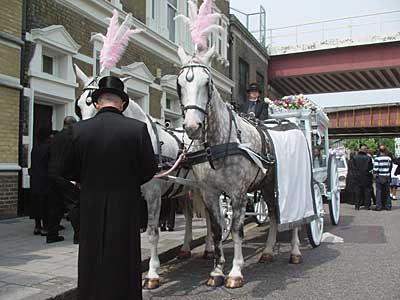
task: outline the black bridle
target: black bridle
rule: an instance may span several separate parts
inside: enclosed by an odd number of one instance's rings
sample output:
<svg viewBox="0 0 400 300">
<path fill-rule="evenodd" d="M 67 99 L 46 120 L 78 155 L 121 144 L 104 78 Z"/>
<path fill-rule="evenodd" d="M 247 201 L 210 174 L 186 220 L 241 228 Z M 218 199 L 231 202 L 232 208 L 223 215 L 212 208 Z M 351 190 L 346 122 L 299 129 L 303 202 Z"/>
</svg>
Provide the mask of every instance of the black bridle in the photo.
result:
<svg viewBox="0 0 400 300">
<path fill-rule="evenodd" d="M 214 85 L 211 71 L 205 64 L 189 64 L 182 66 L 180 71 L 177 77 L 177 91 L 180 103 L 183 118 L 185 118 L 185 112 L 188 110 L 197 110 L 201 112 L 204 116 L 203 121 L 202 131 L 203 133 L 202 138 L 204 143 L 206 143 L 206 139 L 208 115 L 210 106 L 214 91 Z M 192 82 L 194 79 L 194 68 L 200 68 L 207 74 L 208 78 L 207 86 L 208 90 L 207 96 L 208 96 L 207 102 L 204 108 L 197 105 L 183 105 L 182 100 L 182 96 L 181 87 L 179 83 L 179 78 L 186 69 L 188 69 L 185 80 L 188 82 Z"/>
<path fill-rule="evenodd" d="M 213 94 L 214 90 L 214 86 L 211 72 L 207 66 L 202 64 L 189 64 L 181 67 L 181 69 L 177 77 L 177 92 L 179 97 L 183 118 L 187 110 L 197 110 L 203 113 L 204 117 L 208 115 L 208 111 Z M 192 82 L 194 79 L 194 68 L 200 68 L 207 74 L 208 78 L 208 98 L 207 103 L 205 108 L 195 105 L 190 105 L 184 106 L 182 102 L 181 87 L 179 84 L 179 78 L 186 68 L 188 71 L 185 78 L 187 82 Z"/>
<path fill-rule="evenodd" d="M 96 77 L 86 86 L 88 87 L 83 88 L 82 92 L 85 93 L 83 92 L 89 91 L 88 95 L 86 97 L 85 102 L 87 106 L 93 105 L 92 96 L 93 93 L 98 87 L 93 84 L 96 84 L 97 86 L 97 77 Z M 80 108 L 78 104 L 80 97 L 77 97 L 75 101 L 75 112 L 78 117 L 82 120 L 82 113 Z M 90 100 L 90 101 L 88 100 L 89 98 Z"/>
<path fill-rule="evenodd" d="M 214 92 L 214 85 L 211 72 L 207 66 L 202 64 L 189 64 L 181 67 L 181 69 L 177 77 L 177 92 L 179 97 L 182 113 L 183 118 L 185 118 L 185 112 L 188 110 L 197 110 L 203 113 L 204 118 L 203 121 L 202 131 L 203 133 L 201 138 L 204 146 L 205 155 L 212 169 L 216 169 L 213 162 L 213 157 L 212 148 L 209 144 L 207 140 L 207 134 L 208 116 L 210 107 Z M 197 105 L 190 105 L 184 106 L 182 102 L 182 98 L 181 87 L 179 84 L 179 78 L 185 69 L 189 69 L 186 75 L 186 81 L 191 83 L 194 79 L 194 68 L 202 68 L 204 72 L 208 75 L 208 81 L 207 85 L 208 89 L 208 97 L 206 105 L 204 108 Z M 223 158 L 225 162 L 225 160 L 228 155 L 228 153 L 232 131 L 232 122 L 235 126 L 238 140 L 241 141 L 241 134 L 238 128 L 235 117 L 233 115 L 232 110 L 228 105 L 227 108 L 229 115 L 229 132 L 227 140 L 225 154 Z"/>
</svg>

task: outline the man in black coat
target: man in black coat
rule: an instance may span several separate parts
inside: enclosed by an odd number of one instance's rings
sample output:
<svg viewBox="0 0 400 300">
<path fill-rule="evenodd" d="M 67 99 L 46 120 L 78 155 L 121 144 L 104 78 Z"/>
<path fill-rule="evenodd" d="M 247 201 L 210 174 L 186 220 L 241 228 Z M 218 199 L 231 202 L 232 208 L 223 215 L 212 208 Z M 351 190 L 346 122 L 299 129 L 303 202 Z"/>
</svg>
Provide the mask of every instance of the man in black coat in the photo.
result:
<svg viewBox="0 0 400 300">
<path fill-rule="evenodd" d="M 372 186 L 371 182 L 372 178 L 371 174 L 373 169 L 373 165 L 372 160 L 369 156 L 367 152 L 369 148 L 364 144 L 362 144 L 358 153 L 354 158 L 353 162 L 355 181 L 355 189 L 356 201 L 355 206 L 356 210 L 359 210 L 360 206 L 364 205 L 366 209 L 370 210 L 371 202 L 371 192 L 372 194 L 371 186 Z"/>
<path fill-rule="evenodd" d="M 92 99 L 98 111 L 94 118 L 79 122 L 71 128 L 70 134 L 73 150 L 68 156 L 67 164 L 74 166 L 74 179 L 80 182 L 81 187 L 80 202 L 80 242 L 78 266 L 78 286 L 79 300 L 142 300 L 141 269 L 140 218 L 140 186 L 155 176 L 157 165 L 146 124 L 136 120 L 124 117 L 122 113 L 129 103 L 129 97 L 124 91 L 124 86 L 121 80 L 116 77 L 108 76 L 99 80 L 99 89 L 93 93 Z"/>
<path fill-rule="evenodd" d="M 260 120 L 264 120 L 268 118 L 268 104 L 260 98 L 261 94 L 261 91 L 257 83 L 253 83 L 251 84 L 250 84 L 247 90 L 248 95 L 248 99 L 245 103 L 240 106 L 239 111 L 243 113 L 248 114 L 254 115 L 255 118 Z"/>
<path fill-rule="evenodd" d="M 43 127 L 38 130 L 37 140 L 31 152 L 31 166 L 29 170 L 31 195 L 31 213 L 35 220 L 34 235 L 46 235 L 48 226 L 48 213 L 47 209 L 49 189 L 49 178 L 48 174 L 49 158 L 49 144 L 50 128 Z"/>
<path fill-rule="evenodd" d="M 64 214 L 64 208 L 67 208 L 69 219 L 74 230 L 74 243 L 78 243 L 79 229 L 79 192 L 78 188 L 61 174 L 62 167 L 64 166 L 64 162 L 65 154 L 71 146 L 68 135 L 68 130 L 72 125 L 76 123 L 76 119 L 71 116 L 67 116 L 64 120 L 63 128 L 60 132 L 56 133 L 51 144 L 50 153 L 49 175 L 50 179 L 49 219 L 49 225 L 47 237 L 46 239 L 47 243 L 51 243 L 63 241 L 65 237 L 59 236 L 58 232 L 61 219 Z"/>
</svg>

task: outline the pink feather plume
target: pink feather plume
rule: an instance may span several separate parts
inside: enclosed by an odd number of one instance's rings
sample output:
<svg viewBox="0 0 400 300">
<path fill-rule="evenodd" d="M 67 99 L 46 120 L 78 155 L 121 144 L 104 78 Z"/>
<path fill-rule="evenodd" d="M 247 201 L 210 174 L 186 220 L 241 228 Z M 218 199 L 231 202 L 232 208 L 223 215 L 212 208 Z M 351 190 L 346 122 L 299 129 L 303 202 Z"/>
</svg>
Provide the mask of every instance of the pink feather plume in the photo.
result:
<svg viewBox="0 0 400 300">
<path fill-rule="evenodd" d="M 130 29 L 131 18 L 131 14 L 127 15 L 123 23 L 120 26 L 118 21 L 119 15 L 116 10 L 113 10 L 113 15 L 110 19 L 110 23 L 107 32 L 106 36 L 99 34 L 103 40 L 103 46 L 100 53 L 100 63 L 101 67 L 100 74 L 106 70 L 110 70 L 115 67 L 118 62 L 121 58 L 129 42 L 129 38 L 132 34 L 140 32 L 142 30 L 134 30 Z"/>
<path fill-rule="evenodd" d="M 197 13 L 197 0 L 188 0 L 189 10 L 189 18 L 183 15 L 179 15 L 174 18 L 177 19 L 181 19 L 190 26 L 191 36 L 193 42 L 197 47 L 200 51 L 207 49 L 207 39 L 210 32 L 217 31 L 223 32 L 223 28 L 216 24 L 221 17 L 221 15 L 217 13 L 212 13 L 213 4 L 214 0 L 204 0 Z"/>
</svg>

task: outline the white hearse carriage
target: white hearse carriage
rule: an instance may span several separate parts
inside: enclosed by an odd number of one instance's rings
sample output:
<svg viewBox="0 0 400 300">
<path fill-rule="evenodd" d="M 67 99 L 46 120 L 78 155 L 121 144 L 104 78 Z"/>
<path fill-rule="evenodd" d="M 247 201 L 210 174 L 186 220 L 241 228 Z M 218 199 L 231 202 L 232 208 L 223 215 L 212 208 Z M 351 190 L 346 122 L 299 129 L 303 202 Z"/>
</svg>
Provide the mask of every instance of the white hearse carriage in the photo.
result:
<svg viewBox="0 0 400 300">
<path fill-rule="evenodd" d="M 328 204 L 331 223 L 336 226 L 339 222 L 340 212 L 340 190 L 338 176 L 337 160 L 340 159 L 339 154 L 329 149 L 329 145 L 328 128 L 329 120 L 327 116 L 320 107 L 302 95 L 297 95 L 293 96 L 288 96 L 278 100 L 273 101 L 268 99 L 264 99 L 269 105 L 269 119 L 275 119 L 280 120 L 285 119 L 298 125 L 306 137 L 308 143 L 313 166 L 313 186 L 318 217 L 317 219 L 306 225 L 309 239 L 312 246 L 317 247 L 321 243 L 324 225 L 324 214 L 325 216 L 324 202 Z M 267 215 L 268 207 L 259 192 L 254 195 L 249 193 L 248 196 L 249 200 L 254 206 L 253 212 L 247 212 L 246 215 L 252 215 L 256 217 L 257 223 L 261 224 L 267 221 Z M 231 213 L 230 200 L 225 196 L 221 196 L 221 204 L 222 212 L 225 218 L 225 226 L 223 234 L 223 241 L 227 238 L 229 234 L 231 225 Z"/>
<path fill-rule="evenodd" d="M 327 116 L 320 107 L 302 95 L 291 96 L 285 97 L 280 100 L 273 101 L 266 99 L 269 104 L 270 109 L 270 113 L 269 117 L 273 119 L 286 119 L 297 124 L 307 138 L 308 143 L 313 163 L 313 172 L 314 192 L 317 210 L 319 218 L 307 225 L 307 230 L 310 241 L 313 247 L 319 246 L 322 238 L 324 217 L 325 212 L 323 204 L 327 202 L 329 206 L 329 212 L 331 223 L 336 226 L 339 222 L 340 214 L 340 190 L 338 176 L 337 159 L 339 159 L 339 154 L 329 149 L 329 141 L 328 130 L 329 120 Z"/>
</svg>

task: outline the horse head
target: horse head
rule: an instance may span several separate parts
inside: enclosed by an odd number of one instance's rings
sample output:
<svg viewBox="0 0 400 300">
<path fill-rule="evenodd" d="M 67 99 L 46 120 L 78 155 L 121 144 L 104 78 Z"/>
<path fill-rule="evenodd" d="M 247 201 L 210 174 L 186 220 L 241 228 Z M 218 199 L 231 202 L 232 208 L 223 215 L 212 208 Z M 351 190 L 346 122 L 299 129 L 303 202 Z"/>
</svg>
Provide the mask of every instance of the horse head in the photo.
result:
<svg viewBox="0 0 400 300">
<path fill-rule="evenodd" d="M 75 69 L 78 80 L 84 88 L 83 89 L 83 93 L 76 99 L 75 104 L 75 112 L 78 117 L 83 120 L 88 119 L 94 116 L 97 112 L 92 100 L 91 96 L 94 90 L 98 89 L 97 83 L 95 78 L 89 77 L 75 64 Z"/>
<path fill-rule="evenodd" d="M 215 52 L 215 48 L 213 47 L 206 51 L 191 57 L 187 55 L 183 48 L 179 47 L 178 52 L 182 65 L 180 72 L 177 78 L 177 88 L 184 116 L 183 128 L 191 139 L 200 139 L 204 137 L 204 131 L 210 104 L 213 96 L 214 88 L 211 70 L 210 69 L 211 61 Z"/>
</svg>

